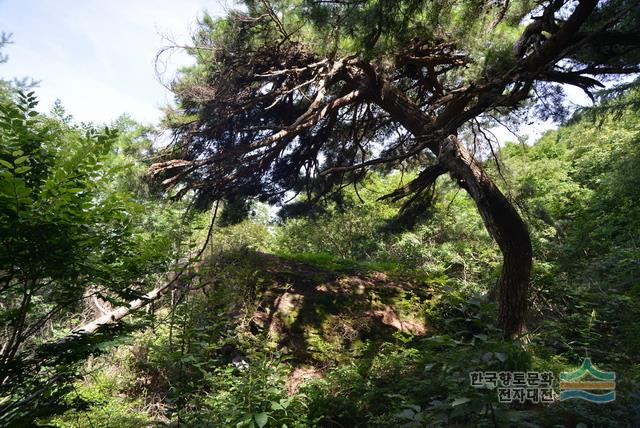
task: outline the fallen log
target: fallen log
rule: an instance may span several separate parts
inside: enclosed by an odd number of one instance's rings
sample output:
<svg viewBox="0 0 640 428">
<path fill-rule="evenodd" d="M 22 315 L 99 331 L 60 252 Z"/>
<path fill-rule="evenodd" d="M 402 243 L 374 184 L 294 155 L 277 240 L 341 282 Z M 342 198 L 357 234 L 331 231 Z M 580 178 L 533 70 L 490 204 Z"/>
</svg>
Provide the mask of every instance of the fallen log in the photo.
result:
<svg viewBox="0 0 640 428">
<path fill-rule="evenodd" d="M 78 376 L 77 371 L 68 369 L 69 363 L 76 360 L 70 359 L 68 353 L 61 361 L 51 360 L 51 354 L 58 354 L 64 355 L 75 343 L 90 338 L 92 334 L 99 333 L 102 328 L 115 325 L 121 321 L 124 317 L 156 300 L 177 285 L 184 274 L 194 272 L 193 267 L 200 259 L 211 239 L 217 215 L 219 203 L 216 202 L 212 218 L 205 241 L 199 251 L 185 259 L 176 260 L 177 267 L 167 274 L 167 281 L 137 299 L 130 302 L 125 306 L 118 307 L 90 322 L 74 329 L 67 335 L 52 343 L 46 343 L 30 350 L 30 355 L 22 354 L 10 370 L 0 374 L 0 396 L 4 397 L 0 402 L 0 425 L 12 425 L 13 421 L 20 420 L 20 412 L 30 412 L 29 407 L 37 400 L 51 390 L 57 385 L 70 382 Z M 46 381 L 36 382 L 31 390 L 20 390 L 19 386 L 32 376 L 28 373 L 38 373 L 44 366 L 50 365 L 50 377 Z M 64 391 L 54 397 L 49 397 L 52 403 L 63 399 Z"/>
<path fill-rule="evenodd" d="M 118 307 L 90 322 L 74 329 L 64 337 L 55 342 L 55 346 L 63 345 L 69 342 L 94 333 L 99 329 L 104 326 L 117 323 L 132 312 L 137 310 L 156 300 L 170 290 L 179 280 L 185 271 L 185 270 L 169 273 L 167 282 L 155 288 L 138 299 L 132 301 L 126 306 Z"/>
<path fill-rule="evenodd" d="M 132 312 L 139 309 L 156 300 L 173 287 L 188 269 L 190 265 L 190 261 L 199 260 L 211 239 L 213 230 L 217 216 L 219 203 L 218 200 L 215 204 L 211 221 L 207 233 L 205 241 L 201 247 L 197 252 L 187 259 L 183 267 L 176 271 L 170 272 L 167 276 L 169 281 L 164 284 L 155 288 L 138 299 L 132 301 L 126 306 L 119 307 L 88 323 L 76 328 L 63 338 L 55 342 L 55 345 L 63 345 L 69 342 L 89 335 L 97 331 L 103 326 L 115 324 Z"/>
</svg>

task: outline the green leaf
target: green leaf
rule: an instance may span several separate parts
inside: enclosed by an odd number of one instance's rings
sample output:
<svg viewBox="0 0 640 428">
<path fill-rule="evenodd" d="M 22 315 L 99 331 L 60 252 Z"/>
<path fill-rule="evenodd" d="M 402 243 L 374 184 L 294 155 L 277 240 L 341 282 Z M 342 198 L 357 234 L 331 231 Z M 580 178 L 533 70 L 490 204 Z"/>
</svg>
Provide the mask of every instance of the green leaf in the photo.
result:
<svg viewBox="0 0 640 428">
<path fill-rule="evenodd" d="M 502 361 L 500 362 L 505 362 L 507 359 L 507 355 L 505 353 L 495 352 L 494 354 L 498 360 Z"/>
<path fill-rule="evenodd" d="M 248 427 L 252 427 L 253 426 L 253 422 L 251 418 L 238 422 L 236 425 L 236 428 Z"/>
<path fill-rule="evenodd" d="M 31 192 L 31 191 L 32 190 L 25 186 L 23 179 L 19 178 L 20 179 L 16 179 L 15 184 L 14 192 L 16 196 L 20 197 L 24 197 L 28 196 Z"/>
<path fill-rule="evenodd" d="M 15 171 L 16 174 L 20 174 L 28 171 L 32 168 L 29 166 L 21 166 L 23 167 L 16 168 Z"/>
<path fill-rule="evenodd" d="M 14 160 L 14 164 L 17 165 L 21 164 L 29 160 L 29 156 L 21 156 Z"/>
<path fill-rule="evenodd" d="M 5 166 L 7 168 L 12 169 L 14 168 L 13 164 L 5 160 L 1 159 L 0 160 L 0 165 Z"/>
<path fill-rule="evenodd" d="M 259 428 L 262 428 L 267 424 L 268 420 L 268 414 L 263 412 L 254 415 L 254 418 Z"/>
<path fill-rule="evenodd" d="M 471 401 L 471 399 L 466 397 L 458 397 L 460 398 L 456 398 L 451 404 L 452 408 L 453 407 L 464 404 Z"/>
</svg>

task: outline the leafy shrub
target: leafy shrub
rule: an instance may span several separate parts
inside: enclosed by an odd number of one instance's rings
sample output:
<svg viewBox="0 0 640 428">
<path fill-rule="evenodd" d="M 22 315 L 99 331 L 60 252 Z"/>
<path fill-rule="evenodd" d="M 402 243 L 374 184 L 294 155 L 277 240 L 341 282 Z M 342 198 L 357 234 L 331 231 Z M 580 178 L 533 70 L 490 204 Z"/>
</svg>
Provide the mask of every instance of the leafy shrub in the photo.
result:
<svg viewBox="0 0 640 428">
<path fill-rule="evenodd" d="M 76 368 L 70 355 L 73 350 L 60 350 L 46 363 L 35 347 L 51 337 L 51 331 L 62 325 L 65 331 L 76 322 L 83 308 L 86 293 L 90 292 L 114 303 L 132 299 L 147 291 L 156 280 L 155 274 L 168 270 L 174 227 L 156 228 L 154 223 L 141 220 L 145 209 L 127 190 L 113 191 L 112 183 L 121 177 L 111 161 L 115 155 L 113 148 L 117 133 L 107 128 L 99 131 L 91 127 L 76 127 L 58 119 L 44 117 L 33 110 L 37 103 L 33 94 L 19 93 L 15 101 L 1 102 L 0 107 L 0 273 L 0 340 L 3 344 L 0 356 L 0 396 L 7 397 L 0 406 L 1 422 L 15 419 L 27 424 L 38 413 L 59 411 L 65 407 L 57 400 L 65 395 L 69 385 L 60 380 L 75 376 Z M 34 394 L 38 406 L 23 406 L 21 399 Z M 78 345 L 84 356 L 91 350 Z M 42 388 L 42 384 L 56 385 L 60 388 Z"/>
</svg>

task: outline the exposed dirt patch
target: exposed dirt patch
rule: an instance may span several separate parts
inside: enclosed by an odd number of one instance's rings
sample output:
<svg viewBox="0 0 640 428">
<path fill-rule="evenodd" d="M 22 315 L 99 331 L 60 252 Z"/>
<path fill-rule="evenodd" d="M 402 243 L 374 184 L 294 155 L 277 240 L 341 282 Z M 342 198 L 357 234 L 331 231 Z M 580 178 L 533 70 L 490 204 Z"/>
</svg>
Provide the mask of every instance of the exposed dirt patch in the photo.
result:
<svg viewBox="0 0 640 428">
<path fill-rule="evenodd" d="M 332 366 L 341 355 L 357 351 L 358 346 L 367 340 L 392 340 L 393 333 L 398 331 L 420 336 L 428 331 L 420 305 L 431 296 L 425 285 L 409 280 L 392 279 L 385 272 L 341 273 L 321 270 L 300 262 L 282 259 L 273 255 L 263 254 L 270 280 L 264 285 L 257 308 L 252 315 L 252 332 L 292 354 L 295 363 L 323 367 Z"/>
<path fill-rule="evenodd" d="M 321 372 L 316 368 L 312 366 L 308 367 L 297 367 L 292 370 L 287 379 L 285 385 L 288 394 L 291 395 L 296 394 L 298 390 L 300 385 L 308 380 L 322 377 Z"/>
<path fill-rule="evenodd" d="M 417 336 L 421 336 L 426 334 L 426 327 L 425 323 L 418 320 L 407 318 L 404 319 L 400 317 L 398 313 L 392 306 L 387 305 L 383 305 L 382 309 L 374 310 L 373 315 L 380 318 L 382 323 L 393 327 L 400 331 L 410 333 Z"/>
</svg>

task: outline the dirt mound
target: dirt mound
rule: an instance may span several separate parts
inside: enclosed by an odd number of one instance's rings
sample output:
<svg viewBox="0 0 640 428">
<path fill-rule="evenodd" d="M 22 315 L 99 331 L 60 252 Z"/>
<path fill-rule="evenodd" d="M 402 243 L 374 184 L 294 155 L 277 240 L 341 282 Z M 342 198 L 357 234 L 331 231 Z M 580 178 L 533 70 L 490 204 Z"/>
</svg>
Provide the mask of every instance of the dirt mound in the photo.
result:
<svg viewBox="0 0 640 428">
<path fill-rule="evenodd" d="M 425 335 L 428 330 L 424 315 L 424 304 L 432 297 L 429 288 L 413 280 L 393 277 L 383 272 L 371 271 L 362 273 L 354 272 L 338 272 L 320 269 L 304 263 L 265 254 L 261 257 L 267 262 L 263 267 L 270 275 L 271 279 L 260 295 L 259 302 L 251 316 L 250 328 L 254 335 L 261 335 L 266 342 L 292 355 L 297 365 L 309 365 L 318 368 L 328 367 L 340 362 L 341 357 L 358 353 L 364 342 L 373 340 L 382 341 L 393 340 L 394 334 L 398 332 L 418 336 Z"/>
</svg>

